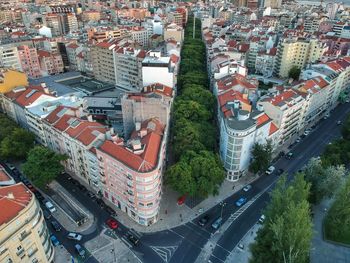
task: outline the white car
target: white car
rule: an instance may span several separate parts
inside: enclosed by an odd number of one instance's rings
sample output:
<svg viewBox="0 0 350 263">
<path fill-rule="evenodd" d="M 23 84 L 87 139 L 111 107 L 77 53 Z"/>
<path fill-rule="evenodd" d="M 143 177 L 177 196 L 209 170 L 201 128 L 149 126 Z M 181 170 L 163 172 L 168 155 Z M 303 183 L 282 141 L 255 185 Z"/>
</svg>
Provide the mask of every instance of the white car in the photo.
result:
<svg viewBox="0 0 350 263">
<path fill-rule="evenodd" d="M 247 192 L 253 187 L 250 185 L 246 185 L 243 189 L 243 191 Z"/>
<path fill-rule="evenodd" d="M 266 171 L 265 173 L 269 175 L 273 173 L 275 171 L 275 167 L 274 166 L 270 166 Z"/>
<path fill-rule="evenodd" d="M 262 224 L 265 220 L 266 216 L 265 218 L 265 215 L 261 215 L 258 221 L 260 221 L 258 222 Z"/>
<path fill-rule="evenodd" d="M 45 202 L 45 205 L 47 209 L 51 212 L 55 212 L 56 210 L 56 209 L 53 204 L 49 201 Z"/>
<path fill-rule="evenodd" d="M 82 235 L 72 232 L 70 232 L 67 236 L 68 239 L 77 240 L 77 241 L 81 241 L 82 237 Z"/>
</svg>

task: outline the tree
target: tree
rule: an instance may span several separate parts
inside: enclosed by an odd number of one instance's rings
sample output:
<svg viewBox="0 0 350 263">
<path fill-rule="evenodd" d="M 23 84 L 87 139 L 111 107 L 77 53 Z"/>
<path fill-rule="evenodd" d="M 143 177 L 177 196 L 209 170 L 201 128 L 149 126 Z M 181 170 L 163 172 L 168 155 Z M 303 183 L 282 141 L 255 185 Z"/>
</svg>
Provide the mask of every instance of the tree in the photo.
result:
<svg viewBox="0 0 350 263">
<path fill-rule="evenodd" d="M 169 168 L 166 173 L 166 181 L 171 187 L 182 195 L 186 194 L 190 195 L 194 195 L 196 186 L 194 180 L 192 176 L 192 171 L 190 165 L 184 161 L 180 161 Z"/>
<path fill-rule="evenodd" d="M 41 146 L 37 146 L 30 150 L 28 154 L 27 161 L 23 164 L 22 168 L 24 173 L 37 187 L 42 188 L 44 187 L 57 177 L 60 173 L 64 171 L 64 168 L 61 162 L 67 159 L 67 156 L 60 154 L 58 154 L 45 147 Z"/>
<path fill-rule="evenodd" d="M 265 212 L 266 219 L 261 229 L 259 229 L 255 241 L 251 246 L 252 256 L 249 262 L 260 263 L 266 263 L 264 262 L 275 263 L 285 262 L 292 263 L 304 263 L 308 262 L 312 235 L 312 226 L 310 214 L 309 205 L 307 201 L 309 193 L 310 185 L 304 179 L 303 174 L 297 174 L 288 187 L 286 177 L 282 176 L 278 181 L 275 188 L 271 194 L 271 200 Z"/>
<path fill-rule="evenodd" d="M 212 116 L 208 110 L 202 105 L 195 101 L 189 100 L 187 100 L 177 99 L 175 103 L 174 118 L 177 119 L 184 118 L 193 121 L 202 121 L 209 120 Z"/>
<path fill-rule="evenodd" d="M 350 116 L 348 116 L 345 121 L 343 125 L 342 126 L 341 132 L 343 137 L 343 139 L 348 140 L 350 140 Z"/>
<path fill-rule="evenodd" d="M 298 80 L 301 72 L 301 69 L 299 67 L 295 66 L 294 66 L 289 70 L 288 74 L 289 78 L 292 78 L 294 80 Z"/>
<path fill-rule="evenodd" d="M 333 141 L 331 144 L 327 145 L 325 150 L 321 156 L 322 163 L 323 167 L 343 165 L 347 165 L 349 163 L 350 159 L 350 140 L 340 139 Z"/>
<path fill-rule="evenodd" d="M 327 238 L 336 241 L 341 242 L 345 242 L 350 243 L 349 236 L 350 238 L 350 179 L 349 176 L 347 180 L 341 189 L 337 194 L 333 204 L 329 210 L 326 217 L 325 222 L 325 233 Z"/>
<path fill-rule="evenodd" d="M 270 141 L 267 141 L 267 143 L 263 145 L 263 144 L 255 143 L 252 149 L 252 161 L 249 168 L 251 172 L 255 173 L 259 172 L 264 171 L 268 168 L 271 162 L 272 156 L 272 146 Z"/>
<path fill-rule="evenodd" d="M 7 136 L 12 133 L 12 132 L 17 126 L 17 124 L 6 116 L 7 115 L 1 114 L 0 115 L 0 142 Z"/>
<path fill-rule="evenodd" d="M 215 98 L 213 94 L 208 90 L 204 89 L 202 86 L 193 84 L 189 84 L 191 85 L 186 85 L 183 87 L 183 91 L 181 94 L 181 99 L 186 100 L 190 100 L 195 101 L 200 104 L 205 106 L 205 107 L 209 112 L 213 113 L 215 109 Z"/>
<path fill-rule="evenodd" d="M 30 149 L 33 148 L 34 144 L 35 137 L 32 133 L 21 128 L 14 128 L 14 130 L 1 141 L 0 146 L 0 153 L 1 157 L 8 159 L 25 159 Z"/>
<path fill-rule="evenodd" d="M 329 166 L 324 168 L 320 159 L 312 158 L 308 163 L 305 168 L 303 172 L 305 176 L 305 180 L 311 184 L 310 195 L 310 199 L 309 197 L 310 202 L 314 204 L 318 204 L 324 197 L 328 197 L 328 198 L 332 197 L 342 183 L 346 171 L 344 166 Z"/>
</svg>

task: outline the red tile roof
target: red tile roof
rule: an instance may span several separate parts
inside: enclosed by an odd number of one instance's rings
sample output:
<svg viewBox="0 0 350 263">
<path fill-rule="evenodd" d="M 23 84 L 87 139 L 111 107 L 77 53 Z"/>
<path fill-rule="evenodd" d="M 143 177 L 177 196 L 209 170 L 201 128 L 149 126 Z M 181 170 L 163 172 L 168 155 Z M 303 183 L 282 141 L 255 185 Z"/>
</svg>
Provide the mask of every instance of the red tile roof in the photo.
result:
<svg viewBox="0 0 350 263">
<path fill-rule="evenodd" d="M 282 102 L 286 102 L 287 101 L 294 96 L 298 95 L 297 94 L 295 91 L 291 90 L 288 90 L 270 99 L 270 101 L 273 105 L 277 106 Z"/>
<path fill-rule="evenodd" d="M 152 84 L 143 88 L 145 93 L 149 93 L 153 92 L 170 97 L 173 97 L 173 88 L 170 87 L 162 84 L 160 83 L 156 83 Z M 141 94 L 135 93 L 139 95 Z"/>
<path fill-rule="evenodd" d="M 268 122 L 269 120 L 270 122 L 270 119 L 267 114 L 264 114 L 260 116 L 257 118 L 257 126 L 260 126 Z"/>
<path fill-rule="evenodd" d="M 8 174 L 4 168 L 4 167 L 0 165 L 0 182 L 9 181 L 12 179 Z"/>
<path fill-rule="evenodd" d="M 29 87 L 19 96 L 15 100 L 17 104 L 23 107 L 29 106 L 39 98 L 44 95 L 54 97 L 54 96 L 47 94 L 43 92 L 41 87 L 39 88 L 34 86 L 30 86 L 32 87 Z"/>
<path fill-rule="evenodd" d="M 148 172 L 156 168 L 158 161 L 158 154 L 160 150 L 161 143 L 164 129 L 164 125 L 161 124 L 159 120 L 155 119 L 151 119 L 146 121 L 141 125 L 141 130 L 147 131 L 147 134 L 141 138 L 141 143 L 145 148 L 141 154 L 134 153 L 126 147 L 112 142 L 113 141 L 106 141 L 96 150 L 98 151 L 100 150 L 114 158 L 132 169 L 139 172 Z M 138 132 L 134 131 L 131 137 L 133 140 L 138 138 Z"/>
<path fill-rule="evenodd" d="M 9 222 L 17 216 L 29 203 L 33 199 L 33 194 L 21 183 L 9 186 L 4 186 L 0 188 L 0 225 L 2 225 Z"/>
<path fill-rule="evenodd" d="M 225 90 L 232 89 L 237 86 L 242 86 L 243 88 L 250 89 L 257 89 L 257 86 L 254 85 L 248 81 L 245 77 L 241 75 L 236 73 L 236 74 L 226 76 L 218 80 L 217 83 L 218 89 L 221 91 Z"/>
<path fill-rule="evenodd" d="M 276 132 L 278 129 L 278 128 L 272 121 L 270 125 L 269 136 Z"/>
</svg>

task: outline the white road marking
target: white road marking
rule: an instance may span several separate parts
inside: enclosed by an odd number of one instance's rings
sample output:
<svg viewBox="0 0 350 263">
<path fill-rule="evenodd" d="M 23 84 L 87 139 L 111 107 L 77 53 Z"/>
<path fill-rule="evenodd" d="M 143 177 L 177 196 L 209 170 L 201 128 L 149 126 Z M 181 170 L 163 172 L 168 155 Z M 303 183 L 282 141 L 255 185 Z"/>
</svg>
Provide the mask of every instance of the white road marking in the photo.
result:
<svg viewBox="0 0 350 263">
<path fill-rule="evenodd" d="M 165 263 L 168 263 L 176 251 L 177 250 L 178 246 L 163 246 L 165 247 L 159 246 L 150 246 L 161 258 Z"/>
</svg>

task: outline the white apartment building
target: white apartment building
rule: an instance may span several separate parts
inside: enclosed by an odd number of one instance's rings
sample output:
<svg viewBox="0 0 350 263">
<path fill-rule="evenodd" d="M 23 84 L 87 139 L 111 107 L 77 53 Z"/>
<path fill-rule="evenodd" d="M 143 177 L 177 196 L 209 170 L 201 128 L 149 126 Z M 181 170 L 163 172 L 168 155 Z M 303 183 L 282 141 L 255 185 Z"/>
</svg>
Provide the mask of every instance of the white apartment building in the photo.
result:
<svg viewBox="0 0 350 263">
<path fill-rule="evenodd" d="M 19 71 L 22 71 L 22 69 L 19 54 L 16 46 L 10 45 L 1 45 L 0 48 L 0 67 L 6 67 L 15 69 Z"/>
<path fill-rule="evenodd" d="M 274 70 L 276 62 L 275 63 L 276 59 L 277 48 L 271 48 L 271 49 L 261 52 L 256 56 L 255 69 L 256 73 L 259 74 L 263 75 L 265 77 L 272 77 Z"/>
<path fill-rule="evenodd" d="M 258 103 L 258 108 L 264 111 L 274 122 L 279 129 L 280 130 L 279 134 L 278 143 L 281 145 L 297 134 L 302 127 L 305 110 L 305 99 L 295 91 L 291 89 L 278 91 L 277 95 L 268 96 L 261 99 Z"/>
<path fill-rule="evenodd" d="M 132 40 L 133 40 L 139 44 L 144 48 L 147 48 L 149 43 L 149 38 L 150 38 L 152 34 L 152 31 L 153 30 L 142 27 L 134 27 L 130 29 L 130 32 Z"/>
</svg>

